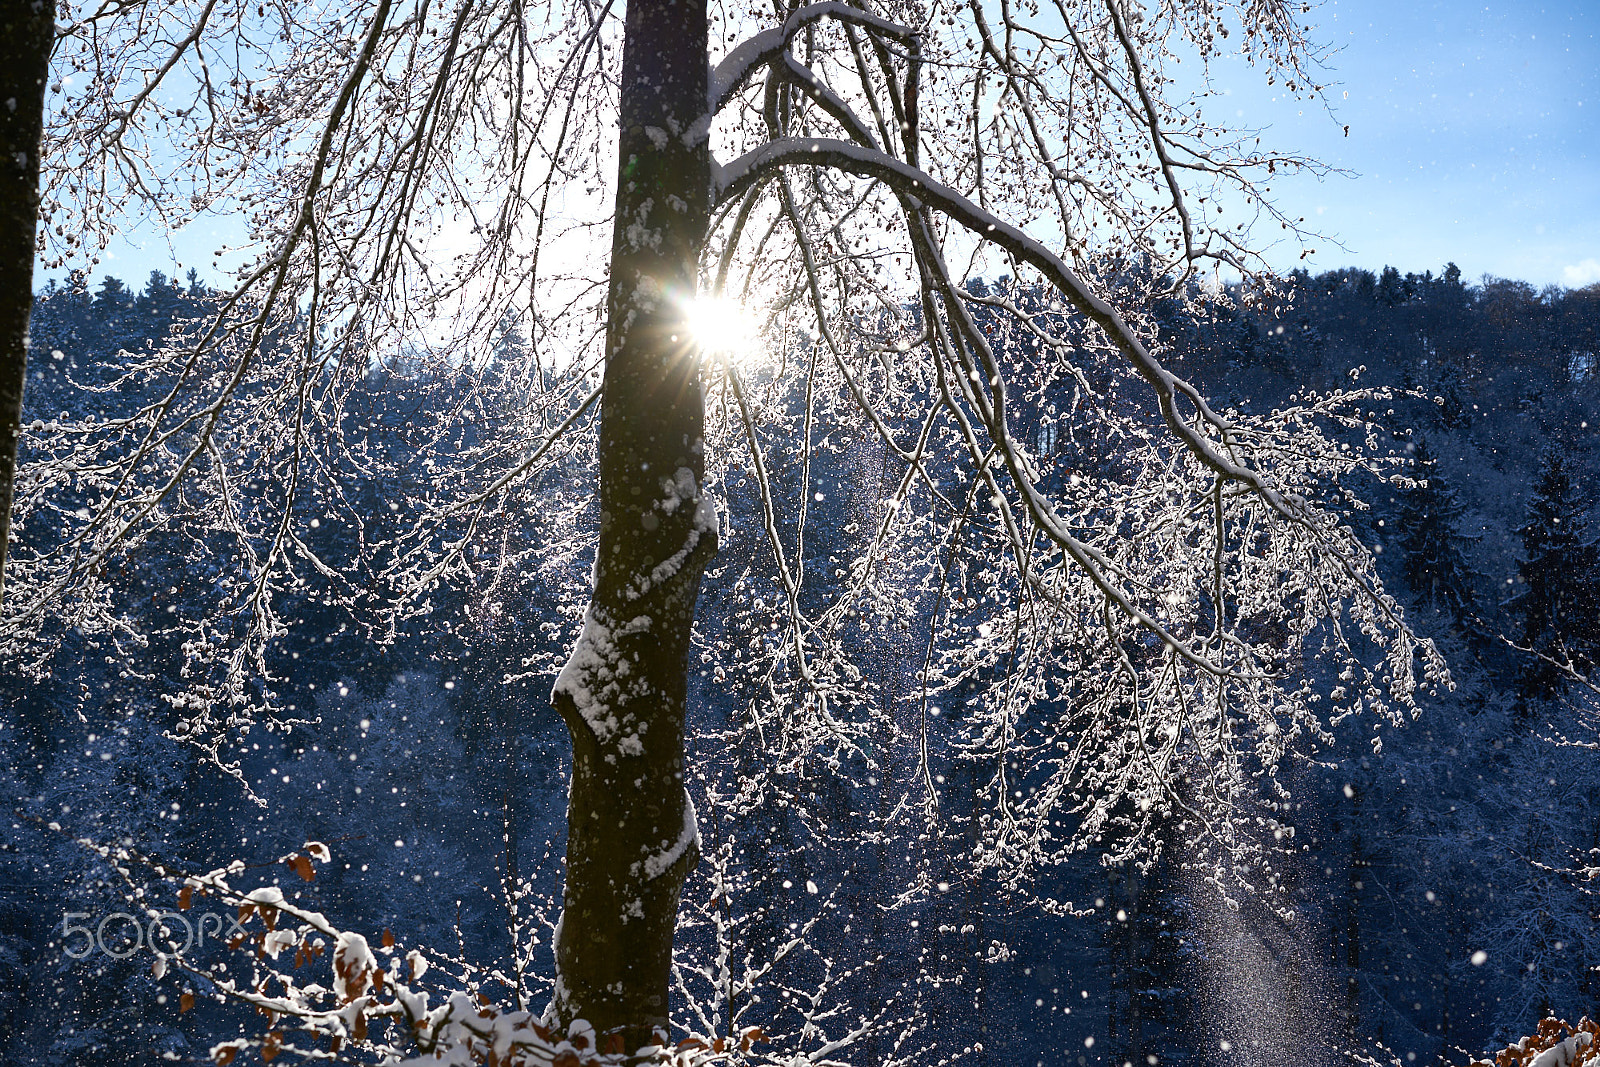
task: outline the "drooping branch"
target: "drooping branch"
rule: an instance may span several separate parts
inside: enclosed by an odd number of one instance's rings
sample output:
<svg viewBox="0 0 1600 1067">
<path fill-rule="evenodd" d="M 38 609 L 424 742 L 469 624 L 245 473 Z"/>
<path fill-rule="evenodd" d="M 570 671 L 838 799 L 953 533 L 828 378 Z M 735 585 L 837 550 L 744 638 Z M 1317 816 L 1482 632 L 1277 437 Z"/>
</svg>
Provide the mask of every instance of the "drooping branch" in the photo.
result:
<svg viewBox="0 0 1600 1067">
<path fill-rule="evenodd" d="M 1152 387 L 1169 431 L 1205 465 L 1226 478 L 1245 484 L 1287 518 L 1296 518 L 1295 508 L 1258 472 L 1225 454 L 1232 425 L 1213 411 L 1194 387 L 1164 368 L 1115 308 L 1091 289 L 1065 262 L 1026 232 L 983 209 L 927 173 L 885 153 L 837 139 L 796 137 L 772 141 L 743 155 L 717 171 L 717 201 L 736 195 L 772 171 L 787 166 L 827 167 L 880 181 L 897 192 L 927 206 L 1038 271 L 1083 314 L 1101 328 L 1130 364 Z M 1177 406 L 1180 395 L 1192 404 L 1199 421 L 1221 437 L 1221 448 L 1183 417 Z"/>
</svg>

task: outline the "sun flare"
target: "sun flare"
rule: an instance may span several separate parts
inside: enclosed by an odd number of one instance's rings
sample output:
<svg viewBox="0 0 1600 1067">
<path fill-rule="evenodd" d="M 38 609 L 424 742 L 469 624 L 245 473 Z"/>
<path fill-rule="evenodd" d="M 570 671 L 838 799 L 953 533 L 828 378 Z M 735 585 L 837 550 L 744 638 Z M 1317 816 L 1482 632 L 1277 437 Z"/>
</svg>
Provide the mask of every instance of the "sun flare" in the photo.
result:
<svg viewBox="0 0 1600 1067">
<path fill-rule="evenodd" d="M 696 296 L 685 305 L 685 317 L 690 336 L 705 354 L 746 366 L 758 360 L 762 352 L 760 319 L 755 312 L 737 300 L 727 296 L 704 293 Z"/>
</svg>

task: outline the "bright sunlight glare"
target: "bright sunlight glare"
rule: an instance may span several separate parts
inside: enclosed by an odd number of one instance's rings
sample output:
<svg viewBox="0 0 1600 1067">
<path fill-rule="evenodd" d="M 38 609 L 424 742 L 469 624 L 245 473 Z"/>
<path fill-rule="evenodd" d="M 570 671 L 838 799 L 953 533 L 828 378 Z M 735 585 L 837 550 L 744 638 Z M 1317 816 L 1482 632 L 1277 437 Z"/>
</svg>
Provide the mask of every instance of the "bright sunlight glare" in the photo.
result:
<svg viewBox="0 0 1600 1067">
<path fill-rule="evenodd" d="M 731 297 L 702 293 L 686 304 L 685 315 L 690 335 L 704 353 L 735 363 L 749 364 L 758 360 L 761 352 L 761 323 L 755 312 Z"/>
</svg>

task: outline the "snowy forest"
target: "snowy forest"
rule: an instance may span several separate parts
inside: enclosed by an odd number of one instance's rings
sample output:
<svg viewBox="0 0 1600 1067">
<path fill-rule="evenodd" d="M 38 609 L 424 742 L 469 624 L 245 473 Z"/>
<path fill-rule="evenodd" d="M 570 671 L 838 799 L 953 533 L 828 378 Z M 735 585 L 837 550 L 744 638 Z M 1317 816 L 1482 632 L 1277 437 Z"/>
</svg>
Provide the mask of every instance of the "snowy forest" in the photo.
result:
<svg viewBox="0 0 1600 1067">
<path fill-rule="evenodd" d="M 1289 788 L 1239 799 L 1261 834 L 1293 840 L 1243 881 L 1222 884 L 1171 822 L 1154 828 L 1163 848 L 1122 855 L 1066 849 L 1022 882 L 966 856 L 984 836 L 993 758 L 969 735 L 926 731 L 927 591 L 883 601 L 856 631 L 877 706 L 842 774 L 787 758 L 746 707 L 773 692 L 761 659 L 725 651 L 692 673 L 689 791 L 701 815 L 702 855 L 683 892 L 673 1015 L 700 1035 L 760 1026 L 776 1062 L 1202 1064 L 1394 1061 L 1457 1064 L 1528 1032 L 1546 1014 L 1582 1015 L 1595 1004 L 1600 927 L 1590 874 L 1600 847 L 1594 692 L 1576 677 L 1600 652 L 1593 420 L 1600 415 L 1600 289 L 1543 291 L 1495 278 L 1470 286 L 1449 266 L 1438 276 L 1352 270 L 1292 276 L 1274 304 L 1249 307 L 1233 292 L 1173 301 L 1153 313 L 1182 370 L 1223 408 L 1267 411 L 1358 377 L 1382 407 L 1383 450 L 1404 458 L 1399 480 L 1353 480 L 1342 506 L 1416 630 L 1445 652 L 1454 686 L 1419 698 L 1414 719 L 1338 730 L 1282 775 Z M 211 757 L 183 738 L 184 710 L 162 696 L 188 690 L 197 658 L 175 616 L 200 615 L 232 578 L 225 529 L 174 525 L 121 563 L 149 643 L 133 661 L 106 654 L 108 639 L 62 630 L 45 681 L 7 670 L 2 773 L 18 805 L 0 852 L 5 1063 L 28 1064 L 191 1062 L 252 1022 L 204 1000 L 186 1013 L 125 920 L 65 939 L 63 914 L 82 926 L 128 909 L 128 880 L 77 838 L 116 843 L 197 871 L 237 856 L 343 926 L 432 946 L 461 987 L 542 1009 L 558 895 L 569 755 L 561 720 L 543 701 L 574 625 L 590 562 L 562 540 L 571 512 L 589 510 L 579 460 L 552 468 L 523 500 L 543 526 L 516 573 L 448 583 L 385 641 L 357 629 L 334 581 L 311 580 L 280 611 L 295 620 L 267 662 L 294 730 L 251 730 Z M 147 401 L 126 369 L 220 299 L 206 286 L 152 274 L 139 291 L 107 276 L 93 289 L 51 285 L 37 295 L 29 423 L 113 419 Z M 481 447 L 468 436 L 416 446 L 411 409 L 471 393 L 449 374 L 398 364 L 367 375 L 349 401 L 363 465 L 307 479 L 308 549 L 340 582 L 365 582 L 359 541 L 384 539 L 385 503 L 420 491 L 442 450 Z M 811 512 L 804 558 L 828 589 L 854 579 L 836 567 L 896 493 L 879 445 L 855 440 L 816 452 L 807 506 L 789 484 L 774 495 Z M 782 594 L 763 558 L 760 520 L 731 522 L 707 575 L 698 648 L 741 649 L 774 640 L 759 602 Z M 1121 456 L 1055 429 L 1044 413 L 1073 401 L 1066 389 L 1027 398 L 1043 479 L 1100 479 Z M 334 860 L 309 883 L 273 862 L 311 838 L 328 843 Z M 460 376 L 525 364 L 527 338 L 508 323 L 489 365 L 459 364 Z M 759 515 L 748 470 L 726 470 L 718 484 L 731 515 Z M 774 417 L 795 431 L 807 408 L 792 386 L 770 398 Z M 909 800 L 921 774 L 937 775 L 938 819 Z M 195 951 L 209 964 L 227 955 L 220 924 Z M 1004 277 L 972 292 L 1026 303 Z M 955 715 L 965 691 L 957 684 L 932 699 Z M 973 574 L 954 597 L 983 598 L 986 577 Z"/>
<path fill-rule="evenodd" d="M 1283 202 L 1282 182 L 1326 179 L 1340 166 L 1265 143 L 1220 80 L 1248 76 L 1288 106 L 1332 116 L 1331 57 L 1307 5 L 1276 0 L 359 0 L 335 6 L 241 0 L 36 0 L 0 18 L 0 764 L 15 805 L 0 845 L 0 1058 L 20 1064 L 331 1062 L 412 1067 L 903 1067 L 963 1064 L 1457 1064 L 1501 1050 L 1500 1067 L 1574 1067 L 1596 1050 L 1597 692 L 1600 574 L 1592 423 L 1600 413 L 1600 293 L 1441 273 L 1288 270 L 1327 239 Z M 175 264 L 186 279 L 112 277 L 124 262 Z"/>
</svg>

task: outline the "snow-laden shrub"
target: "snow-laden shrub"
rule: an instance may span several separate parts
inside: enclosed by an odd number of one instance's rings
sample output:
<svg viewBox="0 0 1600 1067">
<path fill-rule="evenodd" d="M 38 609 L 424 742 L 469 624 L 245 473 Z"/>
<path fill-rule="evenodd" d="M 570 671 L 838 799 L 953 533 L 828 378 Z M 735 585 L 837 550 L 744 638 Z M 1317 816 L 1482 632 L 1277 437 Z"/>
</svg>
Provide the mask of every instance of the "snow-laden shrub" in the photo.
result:
<svg viewBox="0 0 1600 1067">
<path fill-rule="evenodd" d="M 124 847 L 86 843 L 132 882 L 130 866 L 152 866 L 159 877 L 180 882 L 178 913 L 222 907 L 237 911 L 237 921 L 229 929 L 227 960 L 199 963 L 175 937 L 157 945 L 152 925 L 153 975 L 159 981 L 170 976 L 181 984 L 177 1012 L 191 1011 L 200 996 L 253 1009 L 263 1019 L 258 1033 L 211 1045 L 209 1059 L 222 1066 L 239 1062 L 239 1053 L 253 1050 L 268 1064 L 281 1056 L 382 1064 L 386 1067 L 468 1067 L 619 1067 L 624 1064 L 663 1067 L 702 1067 L 740 1061 L 762 1037 L 760 1029 L 746 1028 L 735 1039 L 685 1037 L 674 1044 L 659 1030 L 656 1043 L 636 1050 L 623 1050 L 621 1034 L 599 1034 L 581 1018 L 559 1032 L 532 1011 L 505 1007 L 485 993 L 503 979 L 429 947 L 407 948 L 388 929 L 376 938 L 336 927 L 324 914 L 296 904 L 277 884 L 242 890 L 232 883 L 251 868 L 240 862 L 199 875 L 179 875 Z M 275 861 L 307 882 L 315 881 L 317 866 L 333 860 L 328 845 L 315 840 Z M 152 919 L 168 913 L 147 909 Z"/>
<path fill-rule="evenodd" d="M 1471 1067 L 1592 1067 L 1600 1063 L 1600 1026 L 1585 1015 L 1575 1026 L 1555 1017 L 1547 1017 L 1539 1023 L 1535 1034 L 1524 1038 L 1497 1053 L 1493 1061 L 1474 1061 Z"/>
</svg>

